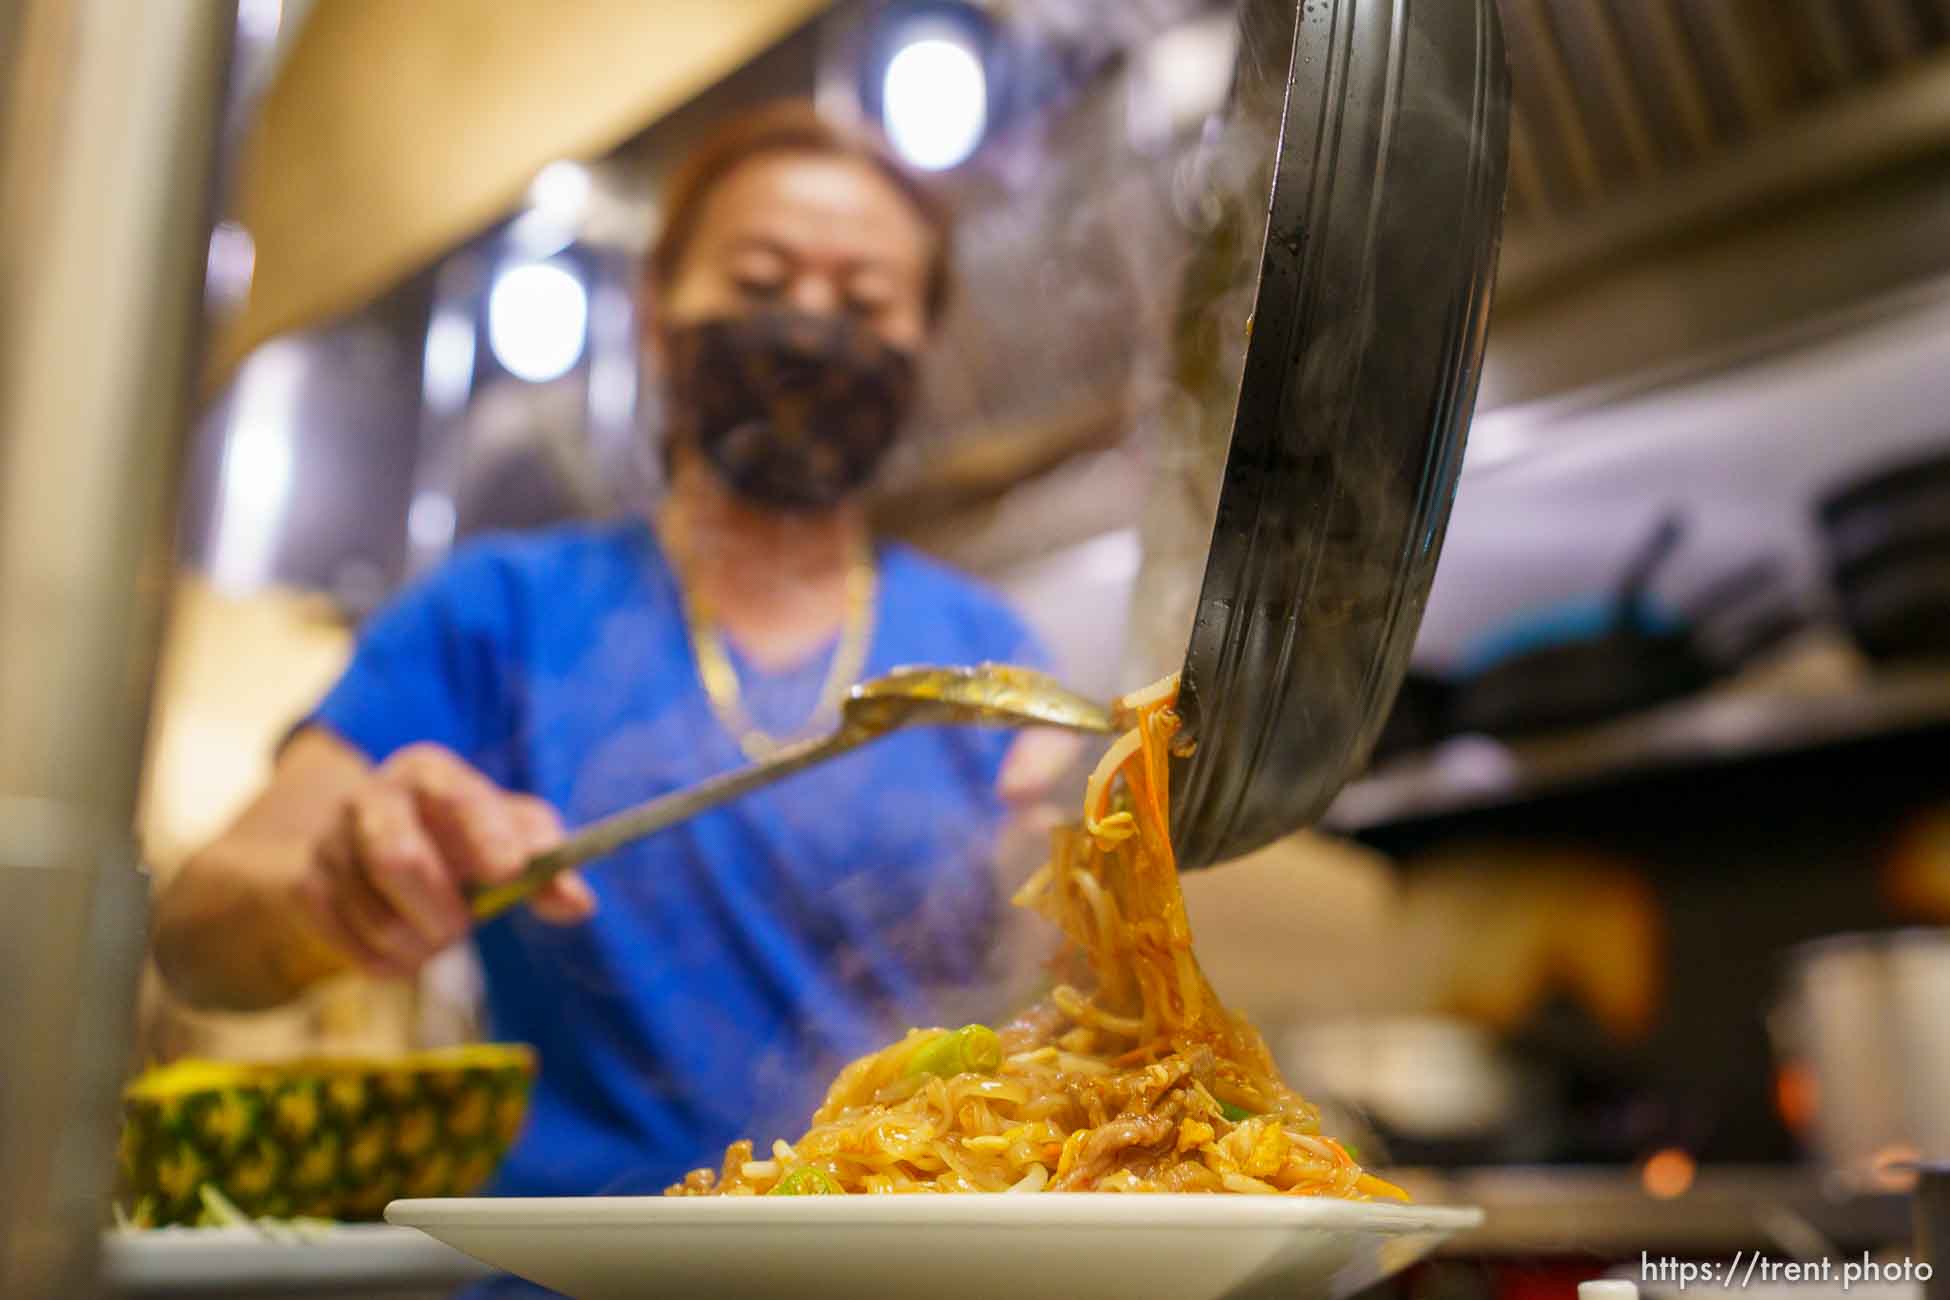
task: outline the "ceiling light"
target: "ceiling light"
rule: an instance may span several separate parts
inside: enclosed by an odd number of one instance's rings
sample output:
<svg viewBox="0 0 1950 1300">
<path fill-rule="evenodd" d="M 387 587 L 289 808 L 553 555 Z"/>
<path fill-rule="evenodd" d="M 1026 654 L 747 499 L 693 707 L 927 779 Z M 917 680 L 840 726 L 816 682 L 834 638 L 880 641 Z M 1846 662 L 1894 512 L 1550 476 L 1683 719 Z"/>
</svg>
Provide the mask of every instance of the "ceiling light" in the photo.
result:
<svg viewBox="0 0 1950 1300">
<path fill-rule="evenodd" d="M 589 300 L 581 279 L 558 262 L 526 262 L 502 271 L 493 282 L 488 301 L 488 340 L 494 357 L 506 371 L 528 382 L 547 382 L 567 373 L 583 355 L 587 334 Z"/>
<path fill-rule="evenodd" d="M 916 22 L 896 43 L 880 77 L 880 116 L 892 147 L 907 163 L 925 170 L 937 171 L 955 167 L 973 154 L 989 127 L 990 97 L 987 72 L 981 49 L 959 25 L 942 22 Z"/>
</svg>

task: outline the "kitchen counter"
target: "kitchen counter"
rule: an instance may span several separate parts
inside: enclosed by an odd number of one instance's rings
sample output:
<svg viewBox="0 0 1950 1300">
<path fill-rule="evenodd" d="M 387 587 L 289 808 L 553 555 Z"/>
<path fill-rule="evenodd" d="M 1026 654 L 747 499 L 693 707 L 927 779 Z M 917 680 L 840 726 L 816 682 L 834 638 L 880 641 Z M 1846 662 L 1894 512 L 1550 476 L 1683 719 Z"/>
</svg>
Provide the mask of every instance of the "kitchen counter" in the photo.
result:
<svg viewBox="0 0 1950 1300">
<path fill-rule="evenodd" d="M 1389 1173 L 1421 1202 L 1480 1206 L 1488 1213 L 1484 1227 L 1454 1240 L 1445 1251 L 1457 1255 L 1636 1255 L 1639 1251 L 1703 1257 L 1757 1249 L 1779 1259 L 1803 1258 L 1906 1242 L 1910 1235 L 1909 1198 L 1888 1194 L 1839 1199 L 1826 1195 L 1812 1169 L 1732 1166 L 1701 1169 L 1683 1194 L 1662 1198 L 1648 1194 L 1636 1169 L 1530 1168 L 1396 1171 Z"/>
<path fill-rule="evenodd" d="M 1456 1257 L 1576 1256 L 1626 1258 L 1643 1252 L 1700 1259 L 1756 1250 L 1780 1260 L 1845 1254 L 1909 1240 L 1909 1198 L 1891 1194 L 1837 1200 L 1824 1193 L 1814 1172 L 1795 1168 L 1723 1167 L 1703 1169 L 1681 1195 L 1663 1198 L 1647 1194 L 1636 1169 L 1519 1167 L 1389 1172 L 1422 1203 L 1478 1205 L 1488 1213 L 1484 1227 L 1453 1240 L 1442 1253 Z M 336 1227 L 303 1244 L 276 1243 L 249 1229 L 166 1230 L 104 1237 L 104 1274 L 116 1294 L 133 1297 L 224 1295 L 228 1297 L 442 1297 L 489 1272 L 484 1266 L 411 1229 L 365 1224 Z"/>
<path fill-rule="evenodd" d="M 1751 761 L 1950 725 L 1950 674 L 1915 669 L 1862 676 L 1859 681 L 1735 689 L 1723 687 L 1600 724 L 1524 738 L 1452 737 L 1427 752 L 1398 757 L 1348 784 L 1326 816 L 1327 826 L 1345 832 L 1525 803 L 1573 789 L 1600 786 L 1680 768 Z"/>
</svg>

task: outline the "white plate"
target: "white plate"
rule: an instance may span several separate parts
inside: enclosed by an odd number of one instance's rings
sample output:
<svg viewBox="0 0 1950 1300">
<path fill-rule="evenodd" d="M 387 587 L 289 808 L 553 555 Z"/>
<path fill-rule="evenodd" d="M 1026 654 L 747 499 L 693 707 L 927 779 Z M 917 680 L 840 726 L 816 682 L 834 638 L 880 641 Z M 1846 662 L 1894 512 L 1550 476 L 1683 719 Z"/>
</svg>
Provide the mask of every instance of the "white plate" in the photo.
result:
<svg viewBox="0 0 1950 1300">
<path fill-rule="evenodd" d="M 1032 1297 L 1211 1300 L 1221 1297 L 1337 1300 L 1415 1262 L 1448 1236 L 1481 1223 L 1480 1210 L 1272 1196 L 1046 1193 L 943 1196 L 666 1198 L 648 1197 L 419 1199 L 395 1201 L 385 1211 L 389 1222 L 418 1228 L 471 1256 L 583 1300 L 631 1297 L 727 1295 L 811 1300 L 910 1295 L 936 1300 L 1028 1300 Z"/>
<path fill-rule="evenodd" d="M 417 1232 L 381 1224 L 346 1224 L 307 1230 L 299 1241 L 277 1241 L 250 1227 L 197 1228 L 175 1227 L 138 1231 L 109 1231 L 102 1236 L 102 1272 L 113 1293 L 124 1296 L 227 1296 L 325 1292 L 353 1294 L 414 1289 L 450 1290 L 489 1273 L 481 1264 Z"/>
</svg>

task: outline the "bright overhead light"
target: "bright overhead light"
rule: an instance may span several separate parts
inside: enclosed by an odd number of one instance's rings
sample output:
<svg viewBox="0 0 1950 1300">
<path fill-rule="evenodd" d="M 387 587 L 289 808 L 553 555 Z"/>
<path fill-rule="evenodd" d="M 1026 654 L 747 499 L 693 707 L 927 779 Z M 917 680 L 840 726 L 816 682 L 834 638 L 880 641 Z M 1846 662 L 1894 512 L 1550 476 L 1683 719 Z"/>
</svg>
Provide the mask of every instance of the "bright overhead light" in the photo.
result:
<svg viewBox="0 0 1950 1300">
<path fill-rule="evenodd" d="M 566 249 L 575 242 L 576 226 L 542 209 L 531 209 L 518 217 L 508 226 L 506 234 L 509 252 L 514 256 L 526 260 L 543 261 Z"/>
<path fill-rule="evenodd" d="M 988 127 L 988 81 L 979 51 L 958 33 L 921 36 L 899 47 L 887 62 L 881 86 L 881 108 L 884 127 L 895 150 L 910 164 L 926 170 L 944 170 L 963 162 L 974 152 Z"/>
<path fill-rule="evenodd" d="M 533 261 L 544 261 L 573 243 L 586 214 L 593 188 L 591 171 L 581 163 L 559 159 L 544 166 L 533 179 L 527 193 L 528 209 L 512 222 L 506 235 L 516 256 Z"/>
<path fill-rule="evenodd" d="M 222 462 L 221 486 L 211 567 L 216 586 L 231 593 L 251 590 L 270 579 L 295 471 L 294 426 L 307 363 L 303 345 L 289 338 L 270 342 L 251 356 L 240 372 L 232 400 Z"/>
<path fill-rule="evenodd" d="M 556 262 L 528 262 L 506 269 L 497 276 L 490 291 L 488 305 L 488 340 L 495 359 L 510 373 L 528 382 L 546 382 L 567 373 L 579 360 L 586 344 L 588 320 L 588 297 L 580 278 Z"/>
<path fill-rule="evenodd" d="M 1238 52 L 1239 30 L 1236 14 L 1221 10 L 1164 32 L 1136 51 L 1131 85 L 1130 117 L 1134 130 L 1147 143 L 1160 144 L 1175 134 L 1195 127 L 1220 110 L 1231 87 Z"/>
<path fill-rule="evenodd" d="M 592 179 L 587 167 L 574 161 L 558 160 L 546 165 L 537 173 L 528 190 L 529 203 L 534 208 L 566 221 L 571 221 L 581 216 L 586 207 L 592 188 Z"/>
</svg>

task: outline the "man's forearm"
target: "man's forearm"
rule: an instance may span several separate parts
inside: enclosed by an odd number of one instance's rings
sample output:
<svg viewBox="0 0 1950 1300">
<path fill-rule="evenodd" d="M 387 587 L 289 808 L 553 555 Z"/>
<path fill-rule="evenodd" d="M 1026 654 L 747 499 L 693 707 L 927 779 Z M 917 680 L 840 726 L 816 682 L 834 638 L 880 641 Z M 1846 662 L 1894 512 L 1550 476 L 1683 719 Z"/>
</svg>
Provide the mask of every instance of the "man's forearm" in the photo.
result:
<svg viewBox="0 0 1950 1300">
<path fill-rule="evenodd" d="M 226 839 L 199 853 L 164 887 L 155 905 L 152 947 L 157 966 L 172 993 L 192 1006 L 205 1010 L 258 1011 L 284 1005 L 318 980 L 352 969 L 351 962 L 308 929 L 291 900 L 291 890 L 306 865 L 310 846 L 298 841 Z"/>
</svg>

